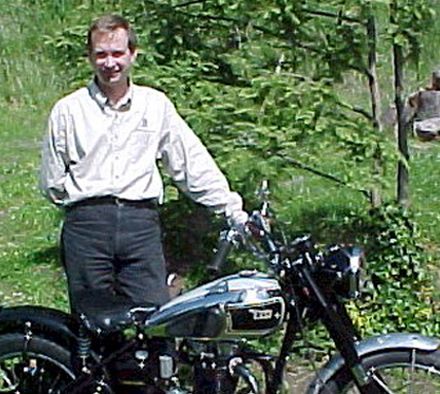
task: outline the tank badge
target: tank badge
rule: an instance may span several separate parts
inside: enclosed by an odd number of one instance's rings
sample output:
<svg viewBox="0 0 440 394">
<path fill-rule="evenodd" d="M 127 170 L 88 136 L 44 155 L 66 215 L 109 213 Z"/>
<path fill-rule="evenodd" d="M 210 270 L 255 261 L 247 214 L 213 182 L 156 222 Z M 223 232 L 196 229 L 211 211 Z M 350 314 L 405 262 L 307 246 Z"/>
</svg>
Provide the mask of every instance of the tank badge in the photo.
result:
<svg viewBox="0 0 440 394">
<path fill-rule="evenodd" d="M 274 312 L 270 309 L 261 310 L 259 309 L 249 309 L 249 312 L 252 314 L 253 320 L 257 321 L 260 320 L 268 320 L 272 319 L 273 313 Z"/>
</svg>

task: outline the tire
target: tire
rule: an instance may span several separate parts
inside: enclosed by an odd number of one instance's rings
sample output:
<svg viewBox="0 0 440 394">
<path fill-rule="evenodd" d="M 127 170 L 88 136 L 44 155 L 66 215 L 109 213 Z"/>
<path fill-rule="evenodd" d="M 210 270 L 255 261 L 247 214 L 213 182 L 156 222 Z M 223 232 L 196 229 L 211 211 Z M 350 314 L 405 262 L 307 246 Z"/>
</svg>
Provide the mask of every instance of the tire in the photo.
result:
<svg viewBox="0 0 440 394">
<path fill-rule="evenodd" d="M 0 393 L 21 394 L 60 394 L 65 386 L 75 379 L 70 360 L 70 352 L 56 344 L 50 341 L 34 335 L 28 342 L 25 338 L 23 334 L 17 334 L 6 334 L 0 336 Z"/>
<path fill-rule="evenodd" d="M 436 394 L 440 393 L 440 349 L 433 352 L 426 352 L 415 349 L 407 349 L 403 350 L 390 350 L 363 357 L 363 362 L 368 371 L 373 374 L 373 379 L 386 385 L 382 392 L 396 394 L 400 393 L 411 394 Z M 355 386 L 352 377 L 346 369 L 344 369 L 333 377 L 319 392 L 321 394 L 335 394 L 337 393 L 356 394 L 360 392 Z"/>
</svg>

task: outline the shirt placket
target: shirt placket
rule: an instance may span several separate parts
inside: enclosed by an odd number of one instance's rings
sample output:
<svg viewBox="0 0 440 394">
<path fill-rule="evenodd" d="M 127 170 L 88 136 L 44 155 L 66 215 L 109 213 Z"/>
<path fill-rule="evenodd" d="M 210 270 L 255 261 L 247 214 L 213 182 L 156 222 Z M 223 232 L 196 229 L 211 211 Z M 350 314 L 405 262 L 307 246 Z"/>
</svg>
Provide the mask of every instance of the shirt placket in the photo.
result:
<svg viewBox="0 0 440 394">
<path fill-rule="evenodd" d="M 111 116 L 110 136 L 112 157 L 111 164 L 111 173 L 113 189 L 117 191 L 121 174 L 121 167 L 120 163 L 121 157 L 121 149 L 120 132 L 119 132 L 121 121 L 121 114 L 117 111 L 109 109 Z"/>
</svg>

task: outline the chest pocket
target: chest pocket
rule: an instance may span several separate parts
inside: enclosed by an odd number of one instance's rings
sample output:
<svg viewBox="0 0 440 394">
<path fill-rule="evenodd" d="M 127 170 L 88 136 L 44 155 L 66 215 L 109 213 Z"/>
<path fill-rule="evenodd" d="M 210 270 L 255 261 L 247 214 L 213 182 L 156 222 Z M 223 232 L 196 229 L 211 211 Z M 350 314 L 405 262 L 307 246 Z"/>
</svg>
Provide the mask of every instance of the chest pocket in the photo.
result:
<svg viewBox="0 0 440 394">
<path fill-rule="evenodd" d="M 131 132 L 129 139 L 129 145 L 133 148 L 140 147 L 144 148 L 148 148 L 151 143 L 153 142 L 155 133 L 155 130 L 146 128 L 137 128 Z"/>
<path fill-rule="evenodd" d="M 145 163 L 147 159 L 155 156 L 157 149 L 157 143 L 156 139 L 157 134 L 155 128 L 150 127 L 143 119 L 133 131 L 130 134 L 128 142 L 131 153 L 131 162 L 141 162 Z"/>
</svg>

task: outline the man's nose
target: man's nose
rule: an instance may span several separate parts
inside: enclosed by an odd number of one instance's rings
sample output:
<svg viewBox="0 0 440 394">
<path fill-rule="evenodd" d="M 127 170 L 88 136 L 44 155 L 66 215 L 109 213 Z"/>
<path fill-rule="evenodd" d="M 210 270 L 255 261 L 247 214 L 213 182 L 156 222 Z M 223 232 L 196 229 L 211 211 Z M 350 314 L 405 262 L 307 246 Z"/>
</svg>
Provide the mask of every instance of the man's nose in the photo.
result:
<svg viewBox="0 0 440 394">
<path fill-rule="evenodd" d="M 105 67 L 110 68 L 114 66 L 115 64 L 115 60 L 113 56 L 110 55 L 105 58 L 105 62 L 104 63 Z"/>
</svg>

